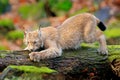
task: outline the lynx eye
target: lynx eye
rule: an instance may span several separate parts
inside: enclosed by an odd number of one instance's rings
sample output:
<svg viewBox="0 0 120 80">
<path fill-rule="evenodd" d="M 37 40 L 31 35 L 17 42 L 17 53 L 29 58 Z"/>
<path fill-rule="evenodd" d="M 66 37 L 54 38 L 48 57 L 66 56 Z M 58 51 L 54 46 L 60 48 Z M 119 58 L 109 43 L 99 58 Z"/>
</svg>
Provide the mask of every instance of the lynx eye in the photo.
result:
<svg viewBox="0 0 120 80">
<path fill-rule="evenodd" d="M 38 42 L 35 41 L 32 43 L 36 44 Z"/>
<path fill-rule="evenodd" d="M 27 44 L 31 43 L 29 42 L 28 40 Z"/>
</svg>

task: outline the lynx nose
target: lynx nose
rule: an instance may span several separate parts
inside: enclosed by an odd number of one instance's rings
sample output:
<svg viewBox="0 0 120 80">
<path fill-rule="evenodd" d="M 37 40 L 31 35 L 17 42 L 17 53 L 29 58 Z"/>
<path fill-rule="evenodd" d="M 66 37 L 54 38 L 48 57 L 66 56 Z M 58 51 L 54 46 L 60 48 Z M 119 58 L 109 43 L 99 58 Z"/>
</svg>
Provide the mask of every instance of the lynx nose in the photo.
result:
<svg viewBox="0 0 120 80">
<path fill-rule="evenodd" d="M 33 45 L 29 43 L 28 45 L 28 49 L 29 51 L 33 51 Z"/>
<path fill-rule="evenodd" d="M 33 49 L 28 47 L 27 47 L 23 50 L 26 50 L 33 51 Z"/>
<path fill-rule="evenodd" d="M 33 49 L 29 49 L 29 51 L 33 51 Z"/>
</svg>

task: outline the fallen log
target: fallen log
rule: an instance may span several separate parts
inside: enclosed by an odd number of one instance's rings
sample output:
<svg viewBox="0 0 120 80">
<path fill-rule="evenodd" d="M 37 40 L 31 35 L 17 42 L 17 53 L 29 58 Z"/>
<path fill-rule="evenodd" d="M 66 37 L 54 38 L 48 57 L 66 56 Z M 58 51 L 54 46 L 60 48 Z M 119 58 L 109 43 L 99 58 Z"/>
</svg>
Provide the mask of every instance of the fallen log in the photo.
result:
<svg viewBox="0 0 120 80">
<path fill-rule="evenodd" d="M 117 80 L 120 76 L 120 70 L 119 63 L 116 67 L 116 58 L 118 63 L 119 61 L 120 63 L 120 60 L 117 59 L 120 58 L 120 48 L 119 46 L 113 47 L 115 46 L 111 47 L 110 45 L 109 50 L 110 55 L 102 55 L 98 54 L 95 47 L 93 47 L 83 46 L 83 47 L 77 50 L 65 50 L 62 56 L 60 57 L 50 59 L 42 60 L 38 63 L 39 62 L 34 62 L 30 60 L 28 54 L 31 52 L 22 50 L 20 51 L 0 51 L 0 71 L 2 72 L 7 66 L 12 65 L 30 65 L 39 67 L 46 66 L 57 71 L 64 76 L 66 80 L 74 79 L 78 80 L 79 79 L 86 79 L 109 80 Z M 117 55 L 117 57 L 112 57 L 113 55 Z"/>
</svg>

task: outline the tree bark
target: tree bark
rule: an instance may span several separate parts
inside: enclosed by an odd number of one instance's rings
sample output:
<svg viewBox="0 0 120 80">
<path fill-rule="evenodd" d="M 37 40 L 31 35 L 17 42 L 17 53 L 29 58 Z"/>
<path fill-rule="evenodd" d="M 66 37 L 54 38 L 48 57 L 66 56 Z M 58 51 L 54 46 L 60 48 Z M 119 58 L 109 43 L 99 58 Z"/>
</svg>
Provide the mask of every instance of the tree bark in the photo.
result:
<svg viewBox="0 0 120 80">
<path fill-rule="evenodd" d="M 62 52 L 64 52 L 62 56 L 60 57 L 50 59 L 42 60 L 38 63 L 39 62 L 34 62 L 30 60 L 28 54 L 31 52 L 22 50 L 20 51 L 0 51 L 0 71 L 2 72 L 7 66 L 12 65 L 29 65 L 41 67 L 42 66 L 46 66 L 52 69 L 54 69 L 66 76 L 68 80 L 71 79 L 79 79 L 83 78 L 86 79 L 91 79 L 91 78 L 99 80 L 113 80 L 111 79 L 117 80 L 120 75 L 120 67 L 118 67 L 120 64 L 116 64 L 118 62 L 119 63 L 120 61 L 120 60 L 117 59 L 117 62 L 115 57 L 110 61 L 109 58 L 110 57 L 114 54 L 111 53 L 118 52 L 118 53 L 120 52 L 119 48 L 115 48 L 114 50 L 111 46 L 109 49 L 109 53 L 112 54 L 108 56 L 106 55 L 102 55 L 98 54 L 95 47 L 90 47 L 86 46 L 76 50 L 66 50 Z M 114 70 L 114 74 L 113 72 Z M 116 72 L 117 70 L 117 74 Z"/>
</svg>

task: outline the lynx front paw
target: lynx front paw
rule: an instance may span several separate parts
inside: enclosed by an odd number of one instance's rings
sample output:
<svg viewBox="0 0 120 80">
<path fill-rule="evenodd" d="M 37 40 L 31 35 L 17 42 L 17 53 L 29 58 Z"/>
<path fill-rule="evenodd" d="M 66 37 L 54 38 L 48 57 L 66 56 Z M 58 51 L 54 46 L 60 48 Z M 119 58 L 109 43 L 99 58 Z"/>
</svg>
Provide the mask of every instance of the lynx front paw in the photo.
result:
<svg viewBox="0 0 120 80">
<path fill-rule="evenodd" d="M 29 55 L 31 60 L 38 62 L 43 59 L 53 58 L 57 56 L 53 53 L 54 54 L 52 54 L 46 51 L 43 51 L 39 52 L 31 52 Z"/>
<path fill-rule="evenodd" d="M 54 50 L 50 49 L 51 50 L 46 50 L 38 52 L 31 52 L 29 55 L 31 60 L 39 62 L 41 59 L 45 59 L 54 58 L 60 56 L 61 56 L 61 52 L 58 52 Z"/>
<path fill-rule="evenodd" d="M 30 59 L 34 61 L 38 62 L 42 59 L 45 59 L 45 53 L 35 52 L 31 52 L 29 55 Z"/>
</svg>

